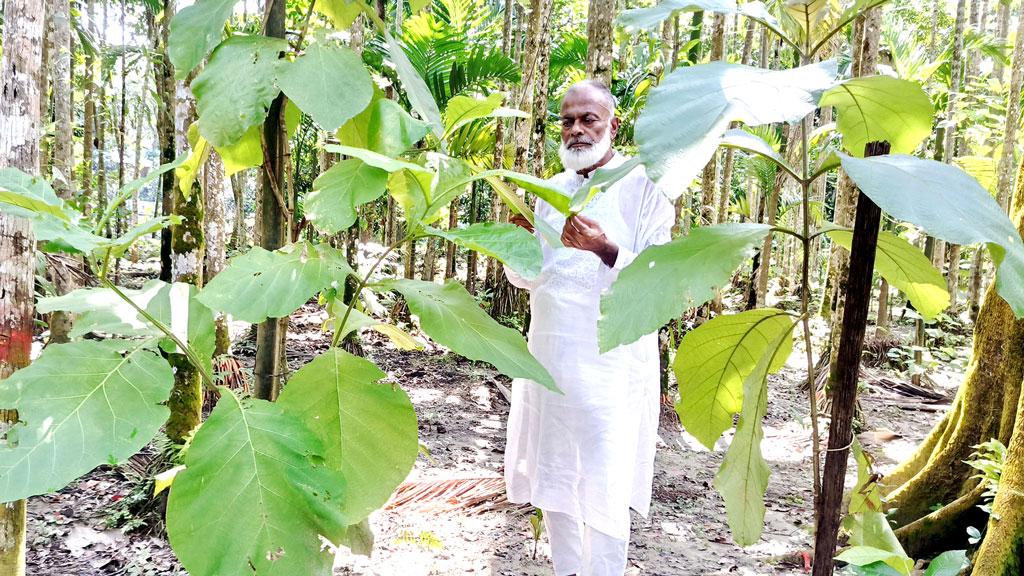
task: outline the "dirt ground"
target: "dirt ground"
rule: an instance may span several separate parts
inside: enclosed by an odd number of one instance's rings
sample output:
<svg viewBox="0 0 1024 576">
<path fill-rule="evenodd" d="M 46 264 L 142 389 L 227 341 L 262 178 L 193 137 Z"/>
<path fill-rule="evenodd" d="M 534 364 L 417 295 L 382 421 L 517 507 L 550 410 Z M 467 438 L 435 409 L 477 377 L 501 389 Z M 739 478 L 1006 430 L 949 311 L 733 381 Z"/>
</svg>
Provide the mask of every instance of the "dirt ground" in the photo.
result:
<svg viewBox="0 0 1024 576">
<path fill-rule="evenodd" d="M 651 513 L 646 519 L 634 514 L 628 575 L 768 575 L 805 573 L 801 554 L 811 546 L 811 456 L 806 392 L 800 391 L 805 372 L 798 366 L 803 354 L 798 347 L 784 370 L 770 378 L 770 398 L 763 449 L 772 472 L 768 489 L 766 525 L 761 541 L 745 549 L 733 545 L 725 519 L 724 504 L 711 484 L 729 440 L 725 437 L 714 451 L 707 451 L 680 429 L 671 408 L 663 411 Z M 420 456 L 409 480 L 501 478 L 505 422 L 509 407 L 503 392 L 509 381 L 488 366 L 462 359 L 430 346 L 423 352 L 400 352 L 373 333 L 364 340 L 365 352 L 408 392 L 418 411 L 420 440 L 430 454 Z M 551 574 L 546 538 L 542 536 L 535 549 L 529 519 L 532 510 L 501 502 L 467 511 L 417 507 L 378 511 L 370 518 L 376 541 L 372 557 L 358 557 L 344 550 L 337 555 L 335 575 L 388 575 L 413 576 L 471 574 L 524 575 Z M 170 576 L 184 574 L 158 528 L 125 534 L 105 522 L 119 501 L 131 496 L 131 470 L 102 468 L 59 493 L 30 500 L 28 574 L 43 576 L 89 576 L 93 575 Z M 861 395 L 864 424 L 861 440 L 883 469 L 907 454 L 940 416 L 947 405 L 903 399 L 880 387 L 868 386 Z M 305 309 L 294 317 L 289 343 L 289 363 L 294 370 L 326 346 L 317 313 Z M 956 372 L 936 375 L 936 379 L 950 396 L 960 377 Z M 234 351 L 244 362 L 252 350 L 241 341 Z"/>
</svg>

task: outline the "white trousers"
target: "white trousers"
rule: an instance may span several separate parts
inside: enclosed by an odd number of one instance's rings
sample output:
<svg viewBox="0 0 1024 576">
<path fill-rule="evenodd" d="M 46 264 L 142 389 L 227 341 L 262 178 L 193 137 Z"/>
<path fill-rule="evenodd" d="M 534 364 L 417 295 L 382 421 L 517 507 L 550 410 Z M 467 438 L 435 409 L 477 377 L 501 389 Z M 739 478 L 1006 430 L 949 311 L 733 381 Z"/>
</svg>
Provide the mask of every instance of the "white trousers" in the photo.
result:
<svg viewBox="0 0 1024 576">
<path fill-rule="evenodd" d="M 543 511 L 543 516 L 550 544 L 552 560 L 556 576 L 623 576 L 626 567 L 628 546 L 628 540 L 621 540 L 610 536 L 584 524 L 581 519 L 566 513 Z"/>
</svg>

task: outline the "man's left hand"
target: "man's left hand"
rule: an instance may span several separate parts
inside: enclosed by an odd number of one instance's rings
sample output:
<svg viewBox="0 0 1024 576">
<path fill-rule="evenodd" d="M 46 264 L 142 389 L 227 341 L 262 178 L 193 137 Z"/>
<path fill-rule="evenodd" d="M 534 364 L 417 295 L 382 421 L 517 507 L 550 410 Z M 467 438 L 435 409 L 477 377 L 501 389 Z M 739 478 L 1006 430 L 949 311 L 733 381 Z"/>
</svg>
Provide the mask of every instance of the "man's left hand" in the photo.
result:
<svg viewBox="0 0 1024 576">
<path fill-rule="evenodd" d="M 564 245 L 569 247 L 592 252 L 599 256 L 606 265 L 610 267 L 614 265 L 618 252 L 618 246 L 608 238 L 597 221 L 578 214 L 567 219 L 562 232 L 561 239 Z"/>
</svg>

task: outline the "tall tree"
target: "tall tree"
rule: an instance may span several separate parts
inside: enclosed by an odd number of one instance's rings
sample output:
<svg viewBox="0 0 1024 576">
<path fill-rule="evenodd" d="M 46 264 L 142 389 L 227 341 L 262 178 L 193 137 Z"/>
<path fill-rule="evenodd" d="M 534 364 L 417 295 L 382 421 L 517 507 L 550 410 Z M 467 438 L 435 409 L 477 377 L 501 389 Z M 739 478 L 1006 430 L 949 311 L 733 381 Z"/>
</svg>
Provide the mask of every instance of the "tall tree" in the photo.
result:
<svg viewBox="0 0 1024 576">
<path fill-rule="evenodd" d="M 71 40 L 70 9 L 69 0 L 51 0 L 52 13 L 50 17 L 52 41 L 50 70 L 53 101 L 55 136 L 52 151 L 53 186 L 58 196 L 65 200 L 71 200 L 74 194 L 72 122 L 72 108 L 70 83 L 71 77 Z M 70 317 L 65 311 L 55 311 L 49 316 L 50 342 L 66 342 L 71 326 Z M 58 294 L 65 294 L 74 288 L 73 279 L 63 268 L 52 267 L 49 272 Z"/>
<path fill-rule="evenodd" d="M 1018 24 L 1011 66 L 1011 77 L 1007 98 L 1003 145 L 997 168 L 997 197 L 1002 207 L 1007 208 L 1011 190 L 1013 190 L 1013 172 L 1015 164 L 1016 138 L 1021 118 L 1021 95 L 1024 88 L 1024 12 L 1018 18 Z"/>
<path fill-rule="evenodd" d="M 172 162 L 175 158 L 174 121 L 175 115 L 175 96 L 174 71 L 167 52 L 170 18 L 166 17 L 162 18 L 158 28 L 156 22 L 156 12 L 147 5 L 147 19 L 157 57 L 153 67 L 157 97 L 157 121 L 156 128 L 160 149 L 160 164 Z M 172 274 L 171 251 L 171 229 L 164 227 L 160 234 L 160 280 L 170 281 Z M 173 172 L 167 172 L 160 176 L 160 195 L 161 215 L 170 216 L 173 212 L 173 200 L 175 180 Z M 175 12 L 175 0 L 164 0 L 163 12 L 166 16 Z"/>
<path fill-rule="evenodd" d="M 275 250 L 289 242 L 288 207 L 283 194 L 287 139 L 286 126 L 284 119 L 285 97 L 280 93 L 271 104 L 263 128 L 264 163 L 262 173 L 261 200 L 257 224 L 260 231 L 260 246 L 268 250 Z M 287 318 L 276 319 L 270 318 L 259 324 L 257 330 L 257 344 L 254 371 L 255 394 L 260 399 L 274 400 L 279 393 L 283 382 L 286 365 L 282 362 L 283 352 L 282 346 L 287 329 Z M 273 2 L 269 6 L 265 27 L 266 35 L 270 37 L 285 38 L 285 2 Z"/>
<path fill-rule="evenodd" d="M 587 77 L 598 79 L 610 86 L 612 81 L 613 45 L 613 21 L 615 14 L 615 0 L 589 0 L 587 25 L 588 47 L 586 66 Z"/>
<path fill-rule="evenodd" d="M 710 225 L 716 223 L 716 204 L 719 174 L 718 150 L 702 171 L 701 188 L 701 212 L 700 217 L 701 225 Z M 715 14 L 712 22 L 710 62 L 724 60 L 725 50 L 724 46 L 726 21 L 724 14 Z"/>
<path fill-rule="evenodd" d="M 962 96 L 965 72 L 971 66 L 964 48 L 964 36 L 967 23 L 966 8 L 966 0 L 958 0 L 950 64 L 951 83 L 947 103 L 946 118 L 948 125 L 946 129 L 944 146 L 945 154 L 944 160 L 948 163 L 965 152 L 962 148 L 964 139 L 957 125 L 957 120 L 959 100 Z M 949 244 L 948 249 L 947 288 L 950 295 L 950 310 L 955 311 L 958 305 L 960 246 Z"/>
<path fill-rule="evenodd" d="M 0 70 L 1 92 L 4 96 L 0 101 L 0 167 L 13 167 L 34 175 L 39 173 L 39 137 L 41 130 L 39 99 L 43 34 L 42 0 L 9 0 L 5 3 Z M 0 213 L 0 275 L 0 379 L 8 378 L 14 371 L 29 364 L 33 333 L 35 240 L 28 220 L 5 213 Z M 25 571 L 25 500 L 0 504 L 0 575 L 23 576 Z M 6 430 L 8 425 L 17 421 L 17 412 L 0 409 L 0 429 Z"/>
</svg>

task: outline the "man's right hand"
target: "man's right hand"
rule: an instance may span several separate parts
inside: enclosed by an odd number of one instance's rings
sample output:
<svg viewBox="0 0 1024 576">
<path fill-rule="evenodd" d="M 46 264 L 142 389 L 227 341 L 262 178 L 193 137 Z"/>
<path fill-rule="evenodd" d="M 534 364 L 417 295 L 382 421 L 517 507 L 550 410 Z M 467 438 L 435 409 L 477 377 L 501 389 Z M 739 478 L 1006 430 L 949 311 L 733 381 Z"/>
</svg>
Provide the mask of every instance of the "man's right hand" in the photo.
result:
<svg viewBox="0 0 1024 576">
<path fill-rule="evenodd" d="M 520 214 L 514 214 L 510 216 L 509 222 L 523 228 L 532 233 L 534 232 L 534 226 L 530 222 L 524 215 Z"/>
</svg>

